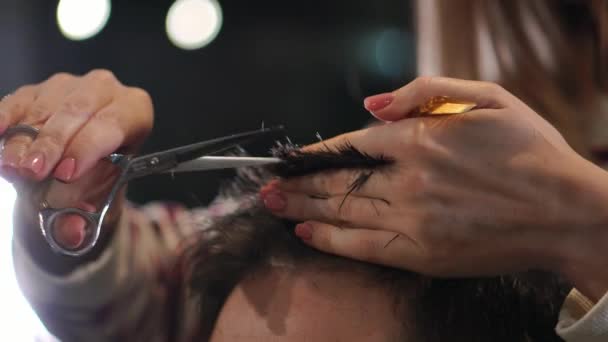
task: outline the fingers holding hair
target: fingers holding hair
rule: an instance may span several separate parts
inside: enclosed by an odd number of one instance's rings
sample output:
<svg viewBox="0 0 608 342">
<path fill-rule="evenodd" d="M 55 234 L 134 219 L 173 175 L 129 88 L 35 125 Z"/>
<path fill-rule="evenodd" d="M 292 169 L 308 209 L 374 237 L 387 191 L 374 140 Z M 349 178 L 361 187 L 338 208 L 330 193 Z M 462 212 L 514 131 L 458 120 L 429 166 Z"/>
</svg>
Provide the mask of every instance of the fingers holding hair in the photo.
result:
<svg viewBox="0 0 608 342">
<path fill-rule="evenodd" d="M 417 243 L 405 235 L 393 232 L 373 229 L 355 228 L 346 228 L 326 223 L 314 221 L 307 221 L 296 226 L 295 233 L 304 243 L 324 252 L 362 261 L 397 268 L 415 270 L 419 269 L 422 262 L 423 251 Z"/>
<path fill-rule="evenodd" d="M 385 199 L 368 197 L 352 194 L 338 195 L 334 195 L 326 197 L 317 197 L 301 193 L 273 192 L 261 195 L 265 206 L 276 215 L 298 221 L 311 219 L 330 223 L 342 226 L 361 227 L 374 227 L 377 229 L 391 229 L 383 224 L 385 222 L 388 215 L 392 214 L 389 201 Z"/>
</svg>

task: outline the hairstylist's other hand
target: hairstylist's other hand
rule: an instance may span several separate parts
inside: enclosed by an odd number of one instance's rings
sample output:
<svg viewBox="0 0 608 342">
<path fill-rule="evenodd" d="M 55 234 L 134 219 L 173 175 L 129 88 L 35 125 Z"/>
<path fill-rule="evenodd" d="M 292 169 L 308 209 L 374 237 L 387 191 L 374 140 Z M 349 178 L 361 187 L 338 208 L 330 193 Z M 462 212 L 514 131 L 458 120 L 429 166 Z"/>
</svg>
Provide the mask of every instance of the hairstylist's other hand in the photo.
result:
<svg viewBox="0 0 608 342">
<path fill-rule="evenodd" d="M 16 216 L 19 222 L 32 221 L 32 226 L 18 228 L 15 234 L 22 234 L 26 240 L 41 236 L 40 232 L 33 223 L 37 218 L 37 211 L 43 191 L 46 199 L 60 205 L 77 206 L 85 210 L 96 210 L 101 200 L 106 198 L 117 170 L 113 165 L 101 159 L 117 150 L 132 151 L 141 144 L 152 128 L 153 120 L 153 107 L 150 97 L 144 90 L 125 86 L 108 70 L 94 70 L 83 76 L 60 73 L 39 84 L 23 86 L 0 102 L 0 135 L 9 127 L 21 124 L 30 125 L 40 130 L 38 137 L 34 140 L 23 134 L 15 134 L 5 144 L 1 155 L 0 174 L 15 185 L 18 191 L 18 209 Z M 65 218 L 56 231 L 58 240 L 70 247 L 78 246 L 84 236 L 84 220 L 77 217 Z M 114 205 L 114 215 L 121 205 Z M 45 182 L 46 178 L 59 181 Z"/>
<path fill-rule="evenodd" d="M 367 183 L 343 200 L 354 174 L 350 171 L 326 173 L 273 183 L 261 191 L 265 202 L 276 215 L 306 222 L 296 227 L 296 233 L 308 244 L 326 252 L 443 277 L 499 274 L 532 269 L 541 269 L 562 273 L 589 296 L 599 296 L 608 289 L 608 209 L 608 178 L 606 173 L 574 152 L 555 129 L 521 101 L 495 84 L 444 78 L 420 78 L 398 90 L 366 99 L 365 105 L 378 118 L 392 123 L 345 134 L 304 149 L 313 150 L 338 147 L 347 143 L 370 155 L 382 155 L 395 159 L 394 165 L 373 174 Z M 408 114 L 433 96 L 444 96 L 477 103 L 477 108 L 466 114 L 417 118 L 408 118 Z"/>
</svg>

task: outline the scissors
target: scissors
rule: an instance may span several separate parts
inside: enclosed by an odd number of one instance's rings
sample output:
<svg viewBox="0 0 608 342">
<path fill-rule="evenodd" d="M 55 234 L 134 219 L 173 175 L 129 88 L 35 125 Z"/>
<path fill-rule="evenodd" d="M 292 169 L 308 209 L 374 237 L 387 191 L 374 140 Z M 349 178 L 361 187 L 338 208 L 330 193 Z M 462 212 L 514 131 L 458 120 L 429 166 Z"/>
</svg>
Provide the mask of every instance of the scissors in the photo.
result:
<svg viewBox="0 0 608 342">
<path fill-rule="evenodd" d="M 84 255 L 94 247 L 99 239 L 103 220 L 117 194 L 123 185 L 134 179 L 161 173 L 188 172 L 264 165 L 282 162 L 279 158 L 264 157 L 214 156 L 209 155 L 221 153 L 253 140 L 277 134 L 284 131 L 283 127 L 268 128 L 231 135 L 141 156 L 128 155 L 115 153 L 105 158 L 121 170 L 119 175 L 101 209 L 96 212 L 91 212 L 76 208 L 52 208 L 46 201 L 42 201 L 38 214 L 39 227 L 47 242 L 54 251 L 66 255 L 76 257 Z M 86 221 L 84 242 L 77 247 L 71 249 L 61 245 L 54 237 L 54 226 L 58 219 L 67 215 L 77 215 Z M 4 147 L 4 141 L 12 135 L 19 133 L 28 135 L 35 139 L 39 132 L 36 128 L 26 125 L 16 125 L 5 132 L 0 138 L 0 146 Z"/>
</svg>

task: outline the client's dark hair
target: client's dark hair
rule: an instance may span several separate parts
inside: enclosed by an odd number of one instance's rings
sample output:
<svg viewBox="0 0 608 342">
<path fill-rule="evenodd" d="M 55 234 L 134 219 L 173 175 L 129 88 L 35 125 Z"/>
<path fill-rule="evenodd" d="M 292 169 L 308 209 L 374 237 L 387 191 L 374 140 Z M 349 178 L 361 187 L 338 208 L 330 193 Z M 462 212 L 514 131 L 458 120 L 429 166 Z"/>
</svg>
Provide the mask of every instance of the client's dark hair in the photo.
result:
<svg viewBox="0 0 608 342">
<path fill-rule="evenodd" d="M 345 168 L 360 172 L 360 177 L 350 187 L 361 186 L 372 173 L 392 163 L 391 159 L 363 154 L 350 145 L 339 149 L 312 153 L 306 153 L 287 147 L 281 147 L 275 153 L 285 161 L 270 171 L 248 170 L 247 176 L 238 178 L 222 196 L 243 202 L 242 208 L 217 220 L 204 230 L 185 256 L 190 292 L 197 297 L 200 312 L 201 338 L 209 339 L 222 306 L 233 289 L 244 277 L 265 267 L 273 260 L 297 265 L 314 265 L 325 269 L 346 272 L 352 269 L 362 270 L 370 280 L 388 289 L 395 299 L 395 314 L 403 317 L 404 335 L 426 342 L 445 341 L 493 341 L 497 342 L 560 341 L 554 331 L 559 309 L 568 288 L 553 275 L 535 272 L 489 278 L 463 279 L 436 279 L 402 270 L 359 262 L 320 252 L 305 245 L 293 233 L 294 223 L 279 219 L 270 214 L 258 203 L 256 194 L 261 184 L 269 179 L 268 174 L 288 177 Z"/>
</svg>

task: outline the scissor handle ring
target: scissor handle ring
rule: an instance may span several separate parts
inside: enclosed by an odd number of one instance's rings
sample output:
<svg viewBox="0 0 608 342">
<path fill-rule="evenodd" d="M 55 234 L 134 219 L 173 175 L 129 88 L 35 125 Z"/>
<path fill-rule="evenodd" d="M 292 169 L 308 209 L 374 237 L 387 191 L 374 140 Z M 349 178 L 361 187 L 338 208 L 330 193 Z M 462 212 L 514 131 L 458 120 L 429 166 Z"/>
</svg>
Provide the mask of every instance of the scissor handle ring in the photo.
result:
<svg viewBox="0 0 608 342">
<path fill-rule="evenodd" d="M 65 255 L 77 257 L 85 254 L 91 250 L 95 245 L 100 235 L 100 214 L 88 212 L 77 208 L 56 209 L 50 208 L 40 210 L 39 214 L 40 228 L 45 238 L 52 249 L 57 252 Z M 86 221 L 85 230 L 85 237 L 83 242 L 76 248 L 69 248 L 64 246 L 55 239 L 54 229 L 56 220 L 65 215 L 78 215 Z"/>
</svg>

